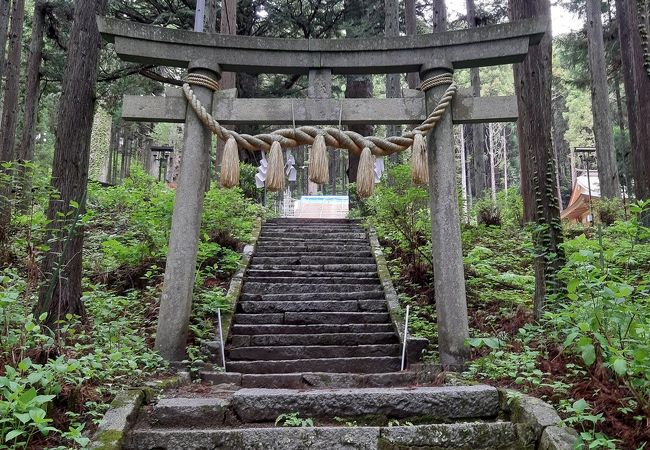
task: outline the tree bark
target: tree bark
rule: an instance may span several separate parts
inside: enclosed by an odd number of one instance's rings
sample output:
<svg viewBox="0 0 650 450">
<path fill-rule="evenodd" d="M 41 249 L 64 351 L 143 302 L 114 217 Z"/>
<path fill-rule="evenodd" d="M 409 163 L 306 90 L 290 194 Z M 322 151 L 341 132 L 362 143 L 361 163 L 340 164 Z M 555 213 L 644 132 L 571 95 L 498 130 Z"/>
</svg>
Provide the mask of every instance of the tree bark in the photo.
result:
<svg viewBox="0 0 650 450">
<path fill-rule="evenodd" d="M 433 10 L 432 33 L 447 31 L 447 10 L 445 0 L 433 0 Z"/>
<path fill-rule="evenodd" d="M 59 195 L 50 199 L 47 215 L 51 228 L 48 234 L 49 251 L 43 263 L 42 272 L 47 277 L 36 308 L 38 313 L 49 312 L 46 322 L 49 327 L 58 327 L 57 321 L 69 313 L 86 318 L 81 296 L 82 254 L 84 235 L 78 220 L 84 210 L 87 187 L 91 132 L 95 108 L 95 91 L 101 39 L 96 22 L 96 15 L 103 14 L 108 0 L 76 0 L 67 58 L 62 85 L 62 93 L 59 109 L 51 185 Z"/>
<path fill-rule="evenodd" d="M 617 17 L 619 26 L 619 39 L 621 43 L 621 55 L 628 116 L 628 126 L 630 131 L 633 175 L 635 182 L 635 194 L 638 199 L 650 199 L 650 119 L 650 79 L 644 66 L 644 52 L 639 31 L 639 21 L 635 1 L 616 0 Z M 643 221 L 650 226 L 650 213 Z"/>
<path fill-rule="evenodd" d="M 34 157 L 35 138 L 37 121 L 37 106 L 41 76 L 40 72 L 42 56 L 44 25 L 46 10 L 46 0 L 35 0 L 30 50 L 27 67 L 24 107 L 24 117 L 22 135 L 17 157 L 22 161 L 33 161 Z M 25 168 L 21 175 L 21 188 L 23 209 L 28 205 L 31 197 L 31 169 Z"/>
<path fill-rule="evenodd" d="M 612 122 L 610 109 L 603 35 L 601 0 L 587 0 L 586 4 L 589 64 L 591 77 L 591 89 L 593 124 L 594 135 L 598 162 L 598 171 L 602 198 L 620 198 L 620 188 L 612 128 Z"/>
<path fill-rule="evenodd" d="M 385 36 L 390 38 L 399 36 L 399 5 L 398 0 L 385 0 Z M 386 98 L 399 98 L 401 95 L 400 74 L 388 74 L 386 77 Z M 401 134 L 401 126 L 395 125 L 389 125 L 387 128 L 387 136 L 395 136 Z M 399 153 L 395 153 L 389 156 L 389 160 L 394 163 L 398 163 L 400 158 Z"/>
<path fill-rule="evenodd" d="M 552 101 L 553 107 L 553 133 L 552 137 L 554 150 L 557 160 L 558 183 L 560 192 L 564 194 L 560 198 L 560 204 L 563 204 L 564 195 L 569 194 L 573 186 L 570 158 L 571 153 L 569 144 L 564 137 L 569 128 L 568 123 L 564 115 L 566 111 L 566 99 L 563 94 L 559 93 L 554 96 Z"/>
<path fill-rule="evenodd" d="M 236 0 L 221 0 L 221 12 L 220 33 L 228 35 L 237 35 L 237 4 Z M 230 89 L 235 88 L 236 80 L 235 73 L 228 72 L 224 72 L 221 76 L 220 84 L 222 89 Z"/>
<path fill-rule="evenodd" d="M 537 253 L 534 264 L 536 284 L 534 300 L 534 314 L 536 318 L 541 318 L 547 293 L 553 292 L 558 289 L 556 274 L 564 262 L 563 252 L 560 246 L 562 239 L 559 207 L 555 186 L 555 168 L 551 135 L 552 117 L 551 107 L 552 43 L 550 0 L 509 0 L 511 21 L 537 17 L 544 17 L 548 19 L 548 28 L 544 37 L 538 46 L 530 47 L 528 55 L 524 62 L 514 65 L 514 78 L 519 111 L 518 129 L 521 165 L 521 188 L 524 201 L 524 218 L 526 222 L 537 222 L 538 226 L 534 236 Z"/>
<path fill-rule="evenodd" d="M 416 4 L 415 0 L 405 0 L 405 17 L 406 35 L 410 36 L 417 34 L 417 27 Z M 407 73 L 407 79 L 408 85 L 410 89 L 416 89 L 420 83 L 419 72 Z"/>
<path fill-rule="evenodd" d="M 8 35 L 7 33 L 8 31 L 9 18 L 11 7 L 11 0 L 0 0 L 0 94 L 2 91 L 2 87 L 4 75 L 5 57 L 6 47 Z"/>
<path fill-rule="evenodd" d="M 469 126 L 471 134 L 471 138 L 469 142 L 471 150 L 472 176 L 475 198 L 480 198 L 486 189 L 485 145 L 484 144 L 485 124 L 474 124 Z M 481 97 L 481 91 L 480 68 L 471 68 L 470 75 L 472 94 L 475 97 Z M 473 28 L 477 27 L 476 16 L 476 8 L 474 0 L 466 0 L 467 16 L 467 21 L 469 28 Z"/>
<path fill-rule="evenodd" d="M 5 69 L 6 81 L 3 110 L 0 126 L 0 163 L 13 161 L 15 157 L 15 143 L 18 112 L 18 106 L 21 57 L 21 50 L 24 15 L 24 0 L 14 0 L 11 19 L 11 27 L 9 35 L 9 49 Z M 11 218 L 12 181 L 8 183 L 0 186 L 0 263 L 4 263 L 8 259 L 7 243 Z M 0 175 L 13 176 L 0 167 Z"/>
</svg>

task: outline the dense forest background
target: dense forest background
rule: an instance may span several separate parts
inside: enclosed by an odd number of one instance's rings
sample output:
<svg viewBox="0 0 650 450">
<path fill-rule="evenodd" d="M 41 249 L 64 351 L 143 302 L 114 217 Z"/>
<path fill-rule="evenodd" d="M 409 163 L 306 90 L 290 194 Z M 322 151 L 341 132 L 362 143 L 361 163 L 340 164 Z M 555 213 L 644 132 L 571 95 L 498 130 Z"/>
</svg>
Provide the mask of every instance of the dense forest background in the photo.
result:
<svg viewBox="0 0 650 450">
<path fill-rule="evenodd" d="M 644 449 L 650 439 L 650 232 L 647 227 L 650 214 L 650 46 L 648 42 L 650 3 L 646 0 L 564 0 L 556 2 L 578 16 L 574 32 L 547 37 L 524 64 L 456 71 L 455 80 L 474 96 L 518 96 L 520 112 L 528 115 L 520 123 L 455 126 L 455 136 L 470 333 L 471 359 L 461 379 L 514 387 L 552 402 L 588 448 Z M 140 23 L 183 29 L 195 28 L 195 0 L 0 0 L 0 444 L 0 448 L 82 448 L 118 389 L 169 375 L 168 365 L 153 348 L 177 177 L 182 157 L 183 127 L 175 124 L 128 123 L 122 119 L 122 97 L 126 94 L 150 96 L 181 85 L 186 74 L 180 69 L 121 63 L 111 45 L 100 41 L 95 26 L 95 13 Z M 444 1 L 267 0 L 206 0 L 205 31 L 254 36 L 345 39 L 350 37 L 419 34 L 504 23 L 515 18 L 545 16 L 552 4 L 547 0 L 466 0 L 464 12 L 448 14 Z M 213 337 L 215 311 L 229 309 L 225 291 L 257 219 L 275 215 L 281 196 L 267 196 L 253 183 L 260 154 L 241 152 L 242 181 L 239 190 L 219 188 L 220 142 L 213 142 L 210 189 L 206 192 L 186 362 L 194 374 L 205 360 L 204 343 Z M 403 305 L 412 306 L 411 332 L 432 341 L 426 360 L 435 364 L 437 333 L 427 189 L 411 185 L 407 154 L 386 160 L 387 173 L 370 200 L 355 203 L 351 214 L 375 226 Z M 236 89 L 239 97 L 305 97 L 309 89 L 306 76 L 223 74 L 221 89 Z M 331 95 L 336 98 L 397 97 L 419 85 L 417 73 L 397 76 L 334 76 Z M 597 168 L 603 198 L 592 203 L 595 225 L 560 223 L 558 206 L 566 208 L 575 180 L 574 169 Z M 330 153 L 330 181 L 317 189 L 324 194 L 354 194 L 355 159 L 340 151 Z M 309 192 L 306 148 L 294 150 L 299 176 L 290 186 L 294 198 Z M 362 134 L 393 135 L 400 127 L 355 127 Z M 542 88 L 530 90 L 530 65 L 540 64 Z M 596 147 L 597 161 L 572 152 L 577 147 Z M 173 147 L 171 156 L 152 151 L 152 146 Z M 237 130 L 252 133 L 265 131 L 250 125 Z"/>
</svg>

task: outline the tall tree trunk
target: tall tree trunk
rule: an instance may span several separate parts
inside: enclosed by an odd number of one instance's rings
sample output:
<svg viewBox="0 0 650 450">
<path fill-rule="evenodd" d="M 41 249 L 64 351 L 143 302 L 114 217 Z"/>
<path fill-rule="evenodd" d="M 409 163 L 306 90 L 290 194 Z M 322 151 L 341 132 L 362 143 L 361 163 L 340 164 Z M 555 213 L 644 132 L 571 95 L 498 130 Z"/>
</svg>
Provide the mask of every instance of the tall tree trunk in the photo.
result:
<svg viewBox="0 0 650 450">
<path fill-rule="evenodd" d="M 417 34 L 417 27 L 416 4 L 415 0 L 405 0 L 405 19 L 406 35 L 411 36 Z M 420 82 L 419 75 L 417 72 L 407 73 L 407 79 L 408 85 L 410 89 L 416 89 Z"/>
<path fill-rule="evenodd" d="M 384 4 L 385 14 L 385 36 L 390 38 L 399 36 L 399 4 L 398 0 L 385 0 Z M 386 98 L 399 98 L 401 95 L 400 74 L 386 74 Z M 401 126 L 395 125 L 387 125 L 387 136 L 395 136 L 401 134 Z M 399 153 L 395 153 L 389 156 L 389 160 L 394 163 L 398 163 L 400 158 Z"/>
<path fill-rule="evenodd" d="M 101 39 L 96 22 L 96 15 L 103 14 L 108 0 L 76 0 L 67 58 L 63 76 L 61 100 L 59 108 L 52 176 L 52 186 L 59 195 L 50 199 L 47 215 L 51 229 L 48 234 L 50 249 L 43 263 L 42 272 L 48 278 L 40 294 L 37 312 L 48 312 L 47 325 L 55 328 L 59 320 L 69 313 L 86 318 L 81 296 L 82 254 L 84 235 L 78 218 L 84 211 L 87 188 L 91 132 L 95 108 L 95 91 Z"/>
<path fill-rule="evenodd" d="M 496 178 L 495 155 L 495 149 L 496 145 L 494 133 L 494 124 L 490 123 L 488 126 L 487 132 L 488 134 L 488 146 L 490 169 L 490 175 L 491 197 L 493 202 L 496 202 Z"/>
<path fill-rule="evenodd" d="M 24 15 L 24 0 L 14 0 L 11 19 L 11 28 L 9 36 L 9 49 L 5 68 L 6 80 L 4 102 L 0 127 L 0 164 L 11 161 L 15 159 L 15 140 L 19 105 L 18 104 L 21 60 L 21 50 Z M 11 215 L 12 182 L 0 186 L 0 263 L 4 263 L 8 258 L 7 244 Z M 0 176 L 5 175 L 13 176 L 0 167 Z"/>
<path fill-rule="evenodd" d="M 616 0 L 617 17 L 619 25 L 619 41 L 628 45 L 621 45 L 621 53 L 628 114 L 628 126 L 630 131 L 631 143 L 633 176 L 635 181 L 635 194 L 638 199 L 650 199 L 650 119 L 650 78 L 644 66 L 644 53 L 641 36 L 639 32 L 639 18 L 635 1 Z M 650 225 L 650 213 L 645 219 L 645 224 Z"/>
<path fill-rule="evenodd" d="M 23 161 L 33 161 L 34 157 L 35 139 L 37 120 L 37 105 L 39 94 L 41 61 L 42 57 L 44 25 L 46 9 L 46 0 L 35 0 L 29 58 L 27 68 L 24 107 L 24 117 L 22 135 L 18 153 L 19 159 Z M 31 198 L 31 170 L 25 168 L 21 177 L 21 189 L 24 207 L 28 205 Z"/>
<path fill-rule="evenodd" d="M 460 139 L 459 146 L 460 153 L 461 175 L 461 192 L 463 204 L 463 221 L 467 221 L 469 216 L 468 205 L 467 198 L 468 200 L 467 177 L 466 169 L 465 150 L 465 125 L 461 124 L 459 134 Z"/>
<path fill-rule="evenodd" d="M 566 141 L 565 136 L 569 128 L 568 123 L 564 115 L 566 111 L 566 99 L 563 94 L 558 93 L 554 95 L 552 102 L 553 108 L 553 133 L 552 137 L 554 150 L 557 162 L 558 182 L 560 192 L 565 193 L 569 193 L 573 186 L 570 158 L 571 152 L 569 143 Z M 561 206 L 563 203 L 562 195 L 559 199 Z"/>
<path fill-rule="evenodd" d="M 220 33 L 228 35 L 237 35 L 237 4 L 236 0 L 221 0 L 221 12 Z M 223 72 L 220 82 L 222 89 L 231 89 L 236 87 L 236 78 L 235 73 L 229 72 Z"/>
<path fill-rule="evenodd" d="M 598 171 L 600 184 L 601 196 L 605 198 L 620 198 L 620 188 L 612 128 L 612 123 L 609 100 L 609 91 L 607 81 L 605 54 L 603 38 L 602 11 L 602 0 L 586 0 L 589 63 L 591 78 L 591 89 L 593 126 L 598 162 Z"/>
<path fill-rule="evenodd" d="M 472 174 L 473 184 L 475 197 L 479 198 L 483 195 L 486 188 L 485 146 L 484 142 L 485 124 L 474 124 L 470 126 L 471 138 L 469 142 L 471 150 Z M 481 97 L 481 91 L 480 68 L 471 68 L 470 75 L 472 94 L 475 97 Z M 475 0 L 466 0 L 467 16 L 467 21 L 469 28 L 477 28 Z"/>
<path fill-rule="evenodd" d="M 536 221 L 539 226 L 534 237 L 537 253 L 534 264 L 536 284 L 534 300 L 534 313 L 536 318 L 541 318 L 547 293 L 558 290 L 556 274 L 564 262 L 563 252 L 560 246 L 562 239 L 559 206 L 555 186 L 555 170 L 551 135 L 552 117 L 551 107 L 552 43 L 550 0 L 509 0 L 511 21 L 539 17 L 547 18 L 549 24 L 544 37 L 538 46 L 530 47 L 528 55 L 524 62 L 514 65 L 514 78 L 519 112 L 518 129 L 521 165 L 521 187 L 524 200 L 524 219 L 528 222 Z"/>
<path fill-rule="evenodd" d="M 508 167 L 509 169 L 508 153 L 507 126 L 504 126 L 503 131 L 503 159 L 504 171 L 503 175 L 505 196 L 507 197 L 508 193 Z"/>
<path fill-rule="evenodd" d="M 7 35 L 8 29 L 9 19 L 11 7 L 11 0 L 0 0 L 0 93 L 2 92 L 2 88 L 4 75 L 5 57 L 7 40 L 8 34 Z"/>
<path fill-rule="evenodd" d="M 447 31 L 447 9 L 446 5 L 445 0 L 433 0 L 433 11 L 432 32 L 442 32 Z"/>
</svg>

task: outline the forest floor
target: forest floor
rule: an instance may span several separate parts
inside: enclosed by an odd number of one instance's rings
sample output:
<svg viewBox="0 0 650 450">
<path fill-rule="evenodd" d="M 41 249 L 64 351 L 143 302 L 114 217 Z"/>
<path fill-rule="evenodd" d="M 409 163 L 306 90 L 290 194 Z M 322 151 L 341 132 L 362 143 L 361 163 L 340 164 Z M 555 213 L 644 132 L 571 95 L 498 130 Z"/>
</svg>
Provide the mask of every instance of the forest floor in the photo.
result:
<svg viewBox="0 0 650 450">
<path fill-rule="evenodd" d="M 594 228 L 566 228 L 567 242 L 563 245 L 569 262 L 562 274 L 568 290 L 550 301 L 544 319 L 537 321 L 533 319 L 532 300 L 534 292 L 533 260 L 534 254 L 530 230 L 515 227 L 463 226 L 463 238 L 472 352 L 469 367 L 462 377 L 522 391 L 555 404 L 566 424 L 578 430 L 584 443 L 590 448 L 643 449 L 650 440 L 650 358 L 647 352 L 650 335 L 650 302 L 648 298 L 648 284 L 650 280 L 650 248 L 647 231 L 630 222 L 618 222 L 600 233 Z M 412 304 L 412 333 L 436 341 L 433 277 L 426 265 L 415 262 L 411 253 L 402 249 L 396 241 L 384 237 L 383 241 L 403 304 Z M 428 357 L 435 362 L 435 351 Z"/>
</svg>

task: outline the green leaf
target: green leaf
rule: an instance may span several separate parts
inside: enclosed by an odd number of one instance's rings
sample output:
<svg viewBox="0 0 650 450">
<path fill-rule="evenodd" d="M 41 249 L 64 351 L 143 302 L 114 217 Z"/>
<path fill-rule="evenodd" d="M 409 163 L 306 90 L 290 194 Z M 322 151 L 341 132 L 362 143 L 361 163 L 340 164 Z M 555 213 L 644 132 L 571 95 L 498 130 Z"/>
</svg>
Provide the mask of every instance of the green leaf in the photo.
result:
<svg viewBox="0 0 650 450">
<path fill-rule="evenodd" d="M 589 344 L 582 347 L 582 350 L 581 355 L 585 363 L 589 366 L 590 366 L 595 362 L 596 358 L 595 348 L 593 344 Z"/>
<path fill-rule="evenodd" d="M 19 436 L 23 434 L 24 434 L 24 430 L 10 430 L 5 437 L 5 443 L 9 442 L 9 441 L 13 440 Z"/>
<path fill-rule="evenodd" d="M 619 358 L 614 361 L 614 362 L 612 366 L 614 370 L 619 376 L 624 376 L 627 372 L 627 365 L 625 360 L 620 358 Z"/>
<path fill-rule="evenodd" d="M 580 282 L 580 280 L 576 279 L 571 279 L 567 284 L 567 290 L 569 293 L 573 293 L 577 290 L 576 289 Z"/>
<path fill-rule="evenodd" d="M 582 413 L 589 407 L 587 403 L 584 399 L 580 399 L 573 403 L 572 408 L 574 410 L 577 412 Z"/>
<path fill-rule="evenodd" d="M 15 417 L 21 422 L 24 424 L 28 423 L 31 419 L 28 413 L 14 413 L 14 417 Z"/>
</svg>

